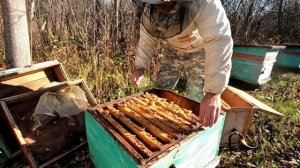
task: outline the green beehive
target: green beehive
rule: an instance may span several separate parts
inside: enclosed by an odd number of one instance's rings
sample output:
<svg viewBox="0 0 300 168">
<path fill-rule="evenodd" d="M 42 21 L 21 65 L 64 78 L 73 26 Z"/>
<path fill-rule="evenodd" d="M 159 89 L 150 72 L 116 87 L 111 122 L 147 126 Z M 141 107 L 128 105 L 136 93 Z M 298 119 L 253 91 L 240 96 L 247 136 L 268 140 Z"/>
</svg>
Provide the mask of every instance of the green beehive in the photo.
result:
<svg viewBox="0 0 300 168">
<path fill-rule="evenodd" d="M 287 44 L 286 49 L 280 51 L 278 55 L 277 64 L 284 67 L 293 68 L 300 68 L 300 45 L 288 45 Z"/>
<path fill-rule="evenodd" d="M 173 142 L 153 157 L 147 159 L 143 159 L 133 155 L 131 150 L 135 150 L 122 138 L 118 132 L 102 119 L 99 114 L 94 111 L 85 112 L 86 127 L 86 131 L 90 153 L 93 162 L 97 168 L 135 168 L 140 167 L 163 168 L 175 167 L 178 168 L 215 167 L 219 162 L 218 152 L 225 116 L 221 114 L 216 124 L 212 127 L 199 130 L 185 136 L 180 140 Z M 195 112 L 199 109 L 199 103 L 197 103 L 168 91 L 156 90 L 156 93 L 161 97 L 163 97 L 176 103 L 180 106 Z M 127 97 L 126 100 L 131 99 Z"/>
<path fill-rule="evenodd" d="M 267 83 L 271 78 L 271 73 L 278 54 L 279 50 L 285 48 L 285 46 L 271 46 L 249 45 L 234 45 L 233 51 L 232 62 L 231 78 L 233 78 L 255 85 L 262 85 Z"/>
</svg>

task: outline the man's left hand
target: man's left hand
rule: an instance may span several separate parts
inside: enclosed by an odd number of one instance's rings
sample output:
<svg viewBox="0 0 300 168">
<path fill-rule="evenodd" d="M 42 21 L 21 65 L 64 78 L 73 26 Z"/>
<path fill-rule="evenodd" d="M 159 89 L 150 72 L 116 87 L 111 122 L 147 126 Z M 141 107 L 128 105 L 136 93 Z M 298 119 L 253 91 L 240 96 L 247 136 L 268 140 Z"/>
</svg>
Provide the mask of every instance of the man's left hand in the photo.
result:
<svg viewBox="0 0 300 168">
<path fill-rule="evenodd" d="M 204 97 L 202 98 L 200 106 L 200 110 L 199 114 L 200 122 L 206 127 L 210 127 L 217 122 L 217 120 L 220 114 L 221 104 L 221 99 L 220 94 L 206 93 Z"/>
</svg>

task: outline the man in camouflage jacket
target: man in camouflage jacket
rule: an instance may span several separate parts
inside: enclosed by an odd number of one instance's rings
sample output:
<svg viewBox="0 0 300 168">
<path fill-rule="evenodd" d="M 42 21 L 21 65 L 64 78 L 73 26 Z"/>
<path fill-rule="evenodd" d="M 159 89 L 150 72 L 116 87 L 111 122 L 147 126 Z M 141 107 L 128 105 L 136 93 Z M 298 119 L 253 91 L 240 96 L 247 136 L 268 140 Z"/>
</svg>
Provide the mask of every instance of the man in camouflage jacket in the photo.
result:
<svg viewBox="0 0 300 168">
<path fill-rule="evenodd" d="M 231 36 L 230 25 L 220 0 L 180 0 L 176 1 L 168 0 L 143 0 L 142 4 L 140 22 L 140 35 L 135 62 L 135 69 L 130 78 L 132 84 L 139 86 L 144 74 L 144 70 L 148 68 L 160 40 L 164 41 L 167 47 L 164 47 L 164 57 L 160 64 L 160 69 L 155 82 L 156 87 L 167 89 L 172 89 L 176 84 L 182 71 L 186 71 L 187 75 L 187 88 L 186 93 L 188 97 L 197 101 L 201 100 L 199 116 L 205 126 L 212 126 L 217 120 L 220 113 L 221 100 L 220 95 L 228 84 L 231 67 L 231 59 L 233 43 Z M 201 64 L 200 51 L 203 47 L 206 54 L 205 58 L 204 83 L 201 73 Z"/>
</svg>

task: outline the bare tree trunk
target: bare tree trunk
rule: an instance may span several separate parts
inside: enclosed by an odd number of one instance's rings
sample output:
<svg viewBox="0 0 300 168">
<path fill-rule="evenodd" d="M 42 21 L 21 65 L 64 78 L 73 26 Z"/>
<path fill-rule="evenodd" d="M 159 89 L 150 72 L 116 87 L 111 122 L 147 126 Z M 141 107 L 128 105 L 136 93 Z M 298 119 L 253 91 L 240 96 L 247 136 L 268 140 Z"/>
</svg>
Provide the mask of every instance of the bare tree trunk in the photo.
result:
<svg viewBox="0 0 300 168">
<path fill-rule="evenodd" d="M 248 10 L 247 15 L 246 13 L 244 25 L 242 29 L 243 31 L 244 29 L 244 34 L 243 43 L 245 43 L 245 45 L 248 41 L 249 30 L 250 28 L 252 18 L 251 16 L 254 10 L 254 6 L 255 0 L 251 0 Z"/>
<path fill-rule="evenodd" d="M 115 37 L 114 46 L 115 46 L 114 48 L 115 52 L 118 47 L 119 35 L 119 14 L 120 0 L 115 0 L 114 4 L 115 6 L 115 18 L 116 16 L 115 21 L 115 26 L 114 24 L 115 28 Z"/>
<path fill-rule="evenodd" d="M 283 35 L 282 28 L 282 14 L 283 0 L 279 0 L 278 9 L 278 19 L 277 23 L 278 35 L 280 36 L 280 40 L 281 39 Z"/>
<path fill-rule="evenodd" d="M 2 12 L 4 25 L 5 53 L 6 51 L 7 64 L 12 67 L 21 67 L 26 66 L 31 64 L 32 60 L 30 51 L 30 47 L 28 27 L 26 8 L 25 0 L 1 0 Z"/>
</svg>

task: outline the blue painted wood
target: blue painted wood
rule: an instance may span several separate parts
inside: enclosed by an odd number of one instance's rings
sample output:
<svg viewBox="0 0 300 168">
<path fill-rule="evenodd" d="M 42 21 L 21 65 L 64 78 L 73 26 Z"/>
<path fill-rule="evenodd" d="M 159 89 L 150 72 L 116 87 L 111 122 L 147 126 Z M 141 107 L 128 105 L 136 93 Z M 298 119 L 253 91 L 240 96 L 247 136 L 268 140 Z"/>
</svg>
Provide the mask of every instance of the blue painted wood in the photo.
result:
<svg viewBox="0 0 300 168">
<path fill-rule="evenodd" d="M 271 73 L 279 51 L 278 48 L 282 48 L 279 46 L 280 47 L 258 46 L 259 47 L 253 46 L 239 45 L 235 45 L 233 49 L 233 51 L 231 77 L 232 78 L 238 79 L 255 85 L 261 85 L 267 83 L 271 78 Z"/>
<path fill-rule="evenodd" d="M 277 64 L 280 66 L 292 68 L 300 68 L 300 45 L 298 46 L 286 46 L 286 49 L 283 50 L 279 52 L 277 61 L 276 65 Z"/>
</svg>

